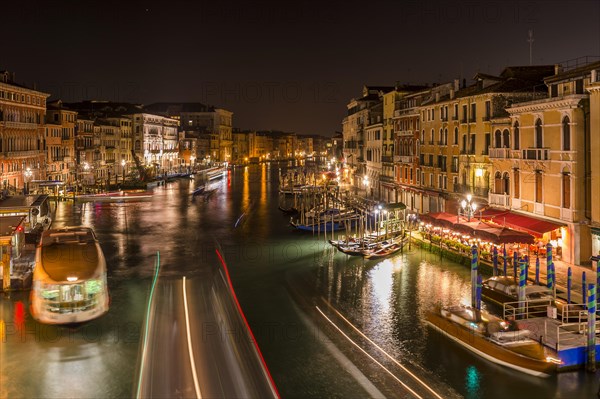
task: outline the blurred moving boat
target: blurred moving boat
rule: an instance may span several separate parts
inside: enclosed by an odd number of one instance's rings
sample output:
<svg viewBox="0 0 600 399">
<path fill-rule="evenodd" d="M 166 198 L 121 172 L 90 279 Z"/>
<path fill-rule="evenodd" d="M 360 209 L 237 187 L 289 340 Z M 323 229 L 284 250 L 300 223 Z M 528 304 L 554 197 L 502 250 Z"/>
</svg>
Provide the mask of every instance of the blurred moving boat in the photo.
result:
<svg viewBox="0 0 600 399">
<path fill-rule="evenodd" d="M 87 227 L 70 227 L 72 228 L 52 229 L 44 232 L 37 248 L 30 308 L 33 318 L 42 323 L 53 324 L 69 324 L 85 322 L 99 317 L 107 312 L 109 308 L 109 298 L 107 286 L 107 280 L 106 261 L 99 243 L 93 230 Z"/>
<path fill-rule="evenodd" d="M 126 191 L 122 191 L 93 194 L 79 195 L 75 197 L 76 200 L 83 201 L 120 201 L 135 200 L 148 199 L 152 197 L 153 193 L 148 191 L 140 190 Z"/>
</svg>

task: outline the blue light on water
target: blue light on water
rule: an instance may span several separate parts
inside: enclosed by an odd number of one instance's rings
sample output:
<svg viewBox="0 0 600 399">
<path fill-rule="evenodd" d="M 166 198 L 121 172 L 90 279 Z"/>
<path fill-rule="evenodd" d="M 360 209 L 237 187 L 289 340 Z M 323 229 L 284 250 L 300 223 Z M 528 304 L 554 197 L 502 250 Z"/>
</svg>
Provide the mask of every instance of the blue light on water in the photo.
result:
<svg viewBox="0 0 600 399">
<path fill-rule="evenodd" d="M 466 397 L 469 398 L 480 398 L 480 391 L 481 375 L 475 366 L 470 366 L 466 368 L 465 385 L 467 394 Z"/>
</svg>

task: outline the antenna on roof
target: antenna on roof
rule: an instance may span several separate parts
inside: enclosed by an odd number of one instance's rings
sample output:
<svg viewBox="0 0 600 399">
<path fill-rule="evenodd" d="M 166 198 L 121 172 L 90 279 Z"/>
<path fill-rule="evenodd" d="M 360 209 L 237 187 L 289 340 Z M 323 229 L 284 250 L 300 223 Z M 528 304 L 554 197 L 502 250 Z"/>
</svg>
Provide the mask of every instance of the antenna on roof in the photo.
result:
<svg viewBox="0 0 600 399">
<path fill-rule="evenodd" d="M 528 37 L 527 41 L 529 44 L 529 64 L 531 67 L 532 63 L 532 51 L 534 39 L 533 36 L 533 29 L 530 29 L 528 32 Z"/>
</svg>

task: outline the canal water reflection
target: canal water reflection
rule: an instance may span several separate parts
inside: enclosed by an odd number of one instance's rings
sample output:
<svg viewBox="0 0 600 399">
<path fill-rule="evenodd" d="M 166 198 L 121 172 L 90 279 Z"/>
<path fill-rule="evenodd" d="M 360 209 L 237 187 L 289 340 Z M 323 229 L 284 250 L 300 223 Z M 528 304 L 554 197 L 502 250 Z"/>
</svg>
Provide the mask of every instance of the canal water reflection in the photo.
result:
<svg viewBox="0 0 600 399">
<path fill-rule="evenodd" d="M 507 398 L 592 397 L 596 395 L 600 373 L 573 372 L 546 379 L 524 376 L 481 359 L 428 328 L 422 320 L 425 312 L 436 304 L 467 303 L 470 297 L 470 270 L 416 248 L 389 259 L 370 261 L 341 254 L 329 246 L 321 236 L 294 231 L 288 224 L 289 217 L 278 211 L 278 165 L 263 165 L 235 169 L 224 179 L 209 183 L 218 190 L 207 202 L 192 199 L 191 193 L 200 182 L 183 180 L 157 188 L 151 200 L 133 203 L 58 203 L 55 227 L 81 224 L 95 228 L 107 259 L 112 307 L 106 316 L 75 329 L 38 325 L 28 314 L 28 293 L 16 293 L 0 302 L 0 397 L 15 398 L 44 397 L 130 397 L 133 391 L 140 335 L 156 253 L 160 250 L 162 265 L 161 278 L 201 278 L 207 268 L 216 265 L 215 248 L 219 248 L 228 264 L 236 292 L 282 397 L 364 397 L 389 392 L 383 383 L 367 381 L 363 375 L 377 376 L 368 359 L 346 347 L 347 343 L 326 328 L 314 305 L 328 304 L 346 317 L 388 353 L 447 393 L 470 398 Z"/>
</svg>

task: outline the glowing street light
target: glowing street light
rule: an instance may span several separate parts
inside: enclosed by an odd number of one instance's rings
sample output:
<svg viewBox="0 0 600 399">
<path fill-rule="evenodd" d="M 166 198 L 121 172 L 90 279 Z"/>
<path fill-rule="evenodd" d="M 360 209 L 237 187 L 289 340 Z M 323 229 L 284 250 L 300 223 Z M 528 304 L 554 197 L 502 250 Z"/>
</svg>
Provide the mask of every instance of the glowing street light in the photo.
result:
<svg viewBox="0 0 600 399">
<path fill-rule="evenodd" d="M 466 215 L 469 223 L 472 216 L 473 216 L 477 209 L 477 204 L 471 201 L 473 200 L 472 195 L 468 194 L 466 198 L 460 202 L 463 214 L 464 217 Z M 460 215 L 460 208 L 459 210 L 459 217 Z"/>
<path fill-rule="evenodd" d="M 121 163 L 122 167 L 122 171 L 123 175 L 122 178 L 123 184 L 125 181 L 125 167 L 126 163 L 125 159 L 122 159 Z"/>
</svg>

